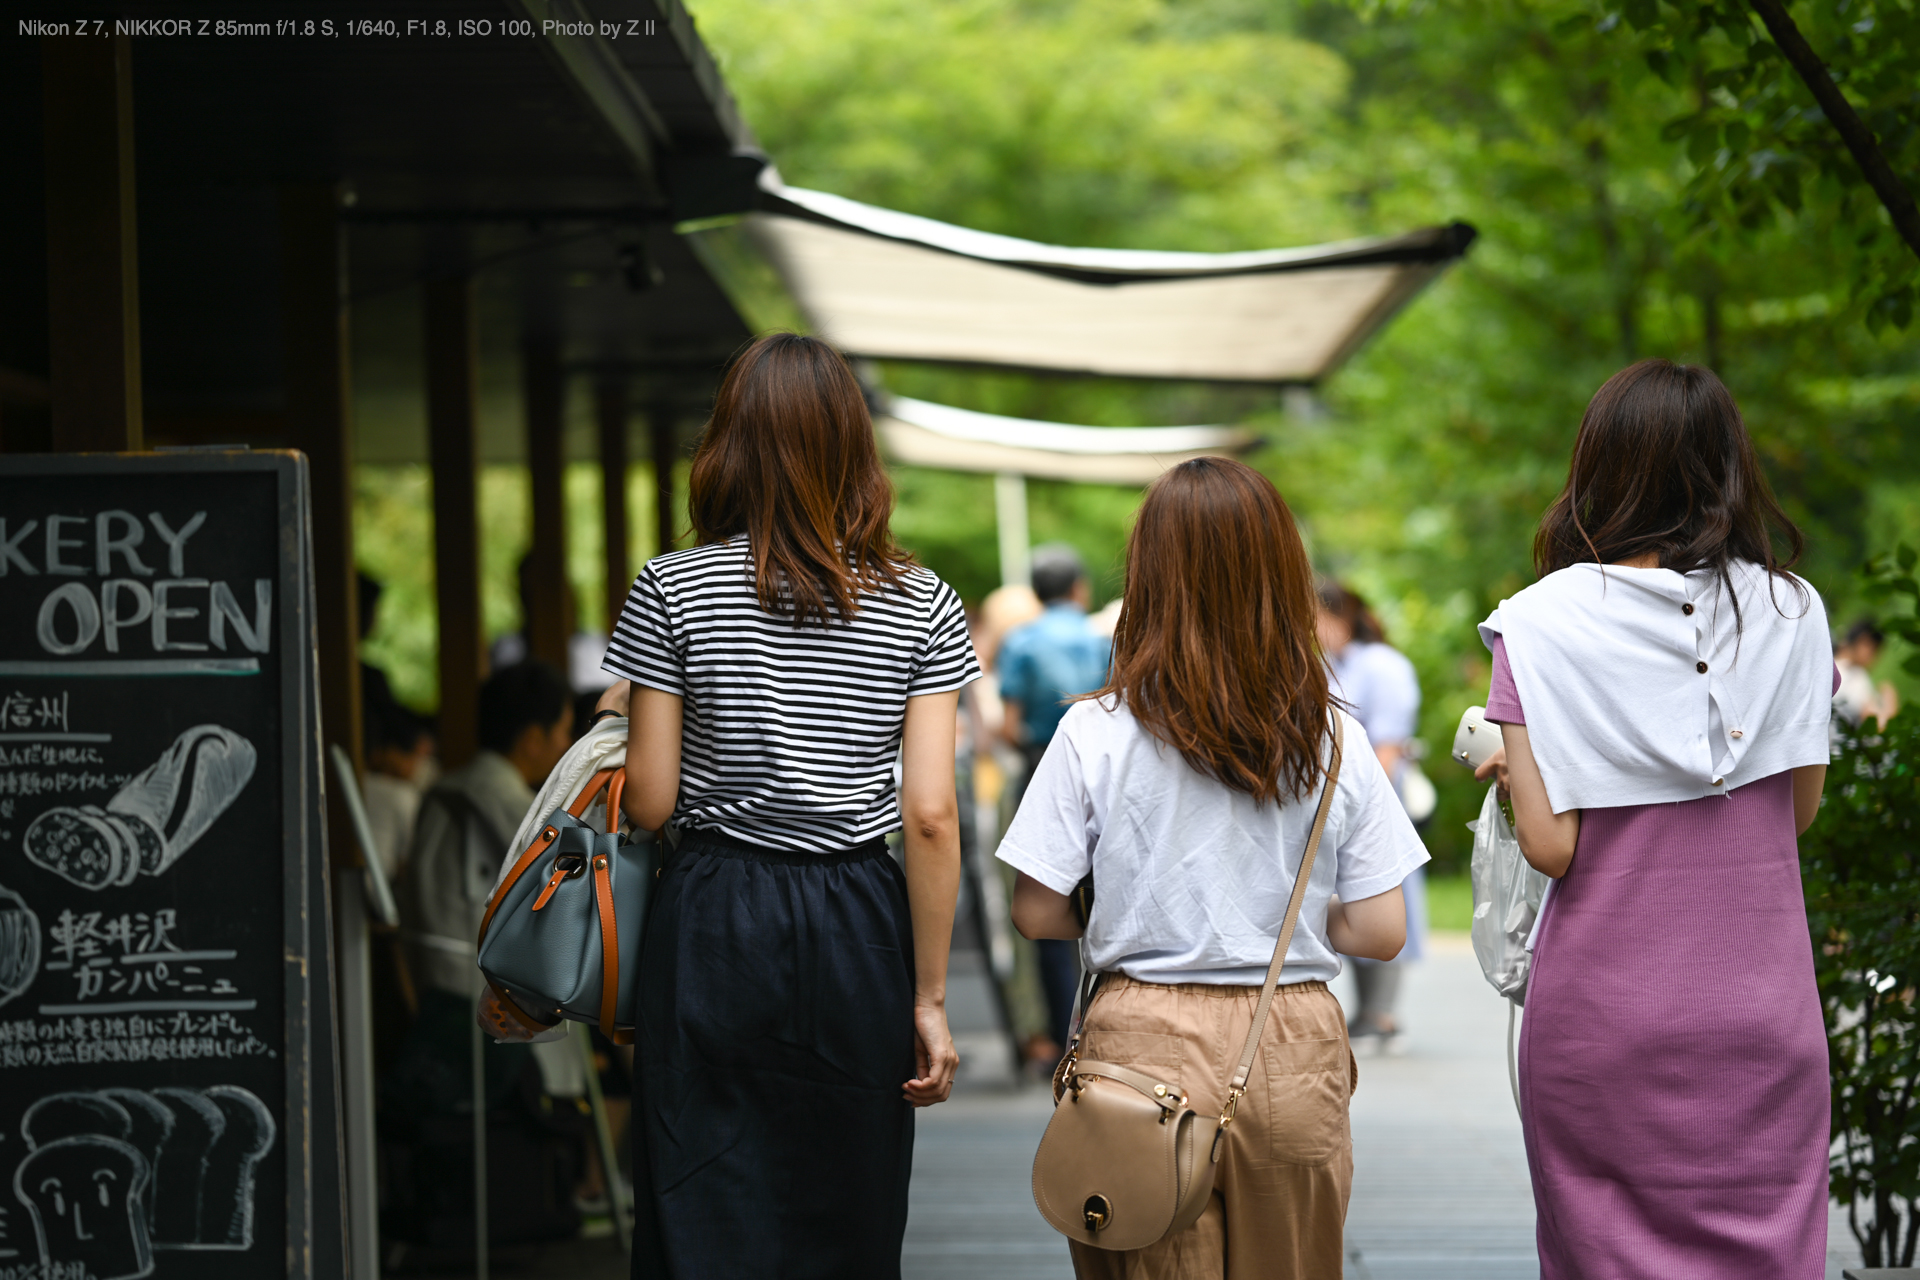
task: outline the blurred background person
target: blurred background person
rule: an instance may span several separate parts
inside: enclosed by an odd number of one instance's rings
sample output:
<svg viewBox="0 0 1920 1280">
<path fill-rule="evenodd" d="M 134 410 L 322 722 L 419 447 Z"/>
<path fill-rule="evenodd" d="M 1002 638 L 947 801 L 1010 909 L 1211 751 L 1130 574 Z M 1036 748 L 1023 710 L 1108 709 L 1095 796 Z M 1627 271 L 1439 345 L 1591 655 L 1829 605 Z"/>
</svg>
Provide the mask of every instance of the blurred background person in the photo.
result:
<svg viewBox="0 0 1920 1280">
<path fill-rule="evenodd" d="M 1872 670 L 1884 650 L 1885 638 L 1875 619 L 1869 616 L 1858 619 L 1848 628 L 1835 651 L 1835 665 L 1840 674 L 1840 684 L 1832 698 L 1834 744 L 1871 719 L 1883 726 L 1899 709 L 1898 692 L 1890 682 L 1875 683 Z"/>
<path fill-rule="evenodd" d="M 479 750 L 472 760 L 442 776 L 421 798 L 410 854 L 395 884 L 407 959 L 417 992 L 417 1016 L 380 1084 L 381 1131 L 411 1155 L 397 1174 L 399 1237 L 426 1244 L 450 1234 L 446 1219 L 464 1212 L 471 1232 L 473 1049 L 475 1002 L 482 985 L 473 941 L 510 841 L 538 788 L 572 743 L 573 701 L 564 677 L 545 663 L 527 662 L 495 671 L 479 690 Z M 561 1238 L 578 1230 L 580 1211 L 563 1190 L 592 1194 L 582 1101 L 587 1089 L 579 1052 L 570 1039 L 542 1044 L 486 1043 L 482 1055 L 490 1160 L 517 1171 L 528 1186 L 555 1185 L 559 1198 L 536 1193 L 492 1207 L 494 1240 Z"/>
<path fill-rule="evenodd" d="M 1362 598 L 1340 582 L 1325 579 L 1319 586 L 1318 637 L 1332 677 L 1335 696 L 1344 701 L 1362 727 L 1409 817 L 1419 826 L 1432 816 L 1433 791 L 1410 755 L 1418 718 L 1421 692 L 1412 662 L 1386 642 L 1383 628 Z M 1406 943 L 1398 957 L 1390 962 L 1352 956 L 1359 1005 L 1349 1023 L 1349 1034 L 1356 1056 L 1400 1052 L 1404 1044 L 1397 1015 L 1398 995 L 1406 965 L 1422 957 L 1426 923 L 1423 867 L 1413 872 L 1402 887 L 1407 911 Z"/>
<path fill-rule="evenodd" d="M 1099 689 L 1106 683 L 1112 648 L 1111 635 L 1098 635 L 1087 618 L 1092 589 L 1080 554 L 1067 544 L 1053 543 L 1034 548 L 1031 558 L 1031 583 L 1043 611 L 1039 617 L 1007 634 L 997 659 L 998 691 L 1004 705 L 1003 734 L 1021 753 L 1024 767 L 1018 787 L 1021 793 L 1053 738 L 1072 699 Z M 1052 1055 L 1056 1060 L 1066 1039 L 1080 969 L 1077 943 L 1050 938 L 1036 940 L 1039 977 L 1047 1006 Z"/>
<path fill-rule="evenodd" d="M 962 691 L 961 710 L 972 745 L 971 792 L 977 871 L 990 965 L 1008 1025 L 1025 1067 L 1038 1077 L 1049 1076 L 1062 1050 L 1051 1036 L 1051 1019 L 1038 971 L 1039 960 L 1035 945 L 1013 929 L 1010 908 L 1015 872 L 992 855 L 1013 814 L 1026 765 L 1006 732 L 1006 709 L 999 693 L 998 664 L 1005 636 L 1040 617 L 1045 609 L 1029 584 L 1006 584 L 989 593 L 970 619 L 971 634 L 984 676 Z"/>
<path fill-rule="evenodd" d="M 614 682 L 602 669 L 609 643 L 607 636 L 579 626 L 577 597 L 570 581 L 562 583 L 565 632 L 568 638 L 566 679 L 573 696 L 574 711 L 573 734 L 576 739 L 585 733 L 600 694 Z M 533 558 L 530 552 L 517 563 L 517 580 L 522 622 L 521 629 L 498 636 L 489 648 L 489 669 L 502 670 L 530 659 L 530 622 L 535 608 L 533 594 Z"/>
</svg>

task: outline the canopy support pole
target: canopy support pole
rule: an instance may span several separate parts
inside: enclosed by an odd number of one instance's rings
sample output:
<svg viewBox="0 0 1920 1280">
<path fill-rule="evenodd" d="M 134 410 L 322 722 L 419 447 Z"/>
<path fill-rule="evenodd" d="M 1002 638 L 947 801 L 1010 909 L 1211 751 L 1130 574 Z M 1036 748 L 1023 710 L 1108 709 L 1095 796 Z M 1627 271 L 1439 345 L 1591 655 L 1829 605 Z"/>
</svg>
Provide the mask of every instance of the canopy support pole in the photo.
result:
<svg viewBox="0 0 1920 1280">
<path fill-rule="evenodd" d="M 551 339 L 529 340 L 523 351 L 523 387 L 532 514 L 532 535 L 525 603 L 531 614 L 523 620 L 530 656 L 569 676 L 568 640 L 575 627 L 567 574 L 564 483 L 564 380 L 558 347 Z"/>
<path fill-rule="evenodd" d="M 478 751 L 478 695 L 485 664 L 480 594 L 476 419 L 477 389 L 477 339 L 471 278 L 461 276 L 430 281 L 425 287 L 424 307 L 430 464 L 433 496 L 436 601 L 438 618 L 439 738 L 441 762 L 450 770 L 466 764 Z"/>
<path fill-rule="evenodd" d="M 134 149 L 129 36 L 117 34 L 103 38 L 48 36 L 42 40 L 48 270 L 52 449 L 62 452 L 139 450 L 144 446 Z"/>
<path fill-rule="evenodd" d="M 673 410 L 666 404 L 656 404 L 648 415 L 649 447 L 655 487 L 655 556 L 673 549 L 676 519 L 675 492 L 675 475 L 678 453 Z"/>
<path fill-rule="evenodd" d="M 1030 585 L 1031 556 L 1026 479 L 1021 473 L 1001 472 L 995 475 L 995 504 L 1002 585 Z"/>
<path fill-rule="evenodd" d="M 628 401 L 625 383 L 617 381 L 601 382 L 596 393 L 603 486 L 603 505 L 607 618 L 606 632 L 611 635 L 632 583 L 629 561 L 628 464 Z"/>
</svg>

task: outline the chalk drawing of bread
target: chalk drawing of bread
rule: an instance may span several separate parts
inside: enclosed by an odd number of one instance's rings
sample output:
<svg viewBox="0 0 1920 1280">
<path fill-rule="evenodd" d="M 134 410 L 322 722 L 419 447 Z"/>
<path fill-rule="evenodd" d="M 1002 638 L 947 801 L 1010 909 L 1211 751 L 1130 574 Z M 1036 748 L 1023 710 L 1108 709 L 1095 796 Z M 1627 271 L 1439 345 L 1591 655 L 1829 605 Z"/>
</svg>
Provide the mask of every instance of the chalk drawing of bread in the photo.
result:
<svg viewBox="0 0 1920 1280">
<path fill-rule="evenodd" d="M 135 1280 L 152 1272 L 154 1264 L 141 1202 L 150 1171 L 142 1154 L 126 1142 L 95 1134 L 62 1138 L 36 1147 L 15 1168 L 13 1191 L 32 1217 L 42 1273 L 86 1275 L 99 1280 Z"/>
<path fill-rule="evenodd" d="M 157 1185 L 153 1210 L 152 1242 L 159 1247 L 191 1247 L 197 1242 L 200 1209 L 209 1156 L 226 1126 L 225 1113 L 199 1091 L 179 1088 L 160 1088 L 149 1092 L 173 1113 L 175 1123 L 163 1143 L 156 1173 Z"/>
<path fill-rule="evenodd" d="M 159 760 L 127 783 L 105 806 L 55 807 L 38 815 L 26 832 L 22 848 L 29 860 L 83 887 L 94 889 L 131 884 L 139 874 L 157 875 L 165 871 L 199 839 L 242 792 L 254 772 L 257 756 L 252 744 L 232 731 L 216 725 L 200 725 L 183 732 Z"/>
<path fill-rule="evenodd" d="M 201 1195 L 198 1240 L 201 1248 L 246 1249 L 252 1244 L 254 1212 L 254 1183 L 256 1166 L 273 1146 L 276 1129 L 271 1113 L 253 1093 L 235 1086 L 214 1086 L 203 1091 L 206 1098 L 220 1109 L 227 1122 L 208 1155 Z"/>
<path fill-rule="evenodd" d="M 133 1123 L 130 1114 L 120 1102 L 96 1093 L 73 1092 L 47 1095 L 29 1106 L 21 1116 L 21 1134 L 30 1147 L 44 1146 L 69 1137 L 85 1135 L 102 1136 L 124 1141 L 131 1135 Z"/>
<path fill-rule="evenodd" d="M 144 1091 L 121 1088 L 99 1090 L 99 1095 L 118 1103 L 127 1113 L 131 1122 L 130 1132 L 124 1140 L 143 1155 L 151 1172 L 158 1169 L 162 1150 L 175 1122 L 172 1110 Z M 142 1196 L 142 1210 L 151 1236 L 157 1179 L 149 1177 Z"/>
<path fill-rule="evenodd" d="M 0 887 L 0 1006 L 22 993 L 32 985 L 38 974 L 41 957 L 41 931 L 37 916 L 18 893 Z"/>
</svg>

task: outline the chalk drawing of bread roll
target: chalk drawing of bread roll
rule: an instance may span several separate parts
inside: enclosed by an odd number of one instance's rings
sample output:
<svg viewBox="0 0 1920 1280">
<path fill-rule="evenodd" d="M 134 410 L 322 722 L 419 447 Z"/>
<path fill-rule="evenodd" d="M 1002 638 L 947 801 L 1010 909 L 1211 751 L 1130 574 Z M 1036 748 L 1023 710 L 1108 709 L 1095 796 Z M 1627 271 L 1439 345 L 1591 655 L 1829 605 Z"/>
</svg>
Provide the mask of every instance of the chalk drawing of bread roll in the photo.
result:
<svg viewBox="0 0 1920 1280">
<path fill-rule="evenodd" d="M 16 1167 L 13 1183 L 14 1195 L 32 1216 L 42 1275 L 87 1275 L 97 1280 L 136 1280 L 151 1273 L 154 1266 L 141 1199 L 150 1171 L 141 1153 L 123 1141 L 98 1135 L 82 1135 L 60 1139 L 35 1148 Z"/>
<path fill-rule="evenodd" d="M 254 1215 L 254 1183 L 256 1166 L 273 1146 L 276 1130 L 273 1117 L 264 1104 L 250 1091 L 234 1086 L 214 1086 L 203 1091 L 208 1100 L 221 1109 L 227 1124 L 209 1152 L 201 1197 L 198 1240 L 202 1248 L 245 1249 L 251 1247 Z"/>
<path fill-rule="evenodd" d="M 105 806 L 55 807 L 37 816 L 26 832 L 22 847 L 28 859 L 83 887 L 94 889 L 130 884 L 139 874 L 156 875 L 165 871 L 201 837 L 242 792 L 254 772 L 257 756 L 250 741 L 218 725 L 199 725 L 181 733 L 162 758 L 129 781 Z"/>
<path fill-rule="evenodd" d="M 37 916 L 17 893 L 0 886 L 0 1006 L 28 989 L 37 977 L 41 959 L 41 931 Z"/>
<path fill-rule="evenodd" d="M 150 1171 L 158 1169 L 160 1154 L 174 1125 L 174 1112 L 145 1091 L 122 1088 L 111 1088 L 98 1091 L 101 1095 L 119 1104 L 127 1113 L 131 1122 L 130 1132 L 124 1140 L 142 1154 Z M 151 1235 L 157 1181 L 149 1176 L 142 1195 L 142 1211 Z"/>
<path fill-rule="evenodd" d="M 173 1113 L 174 1124 L 163 1145 L 156 1175 L 157 1183 L 153 1214 L 153 1243 L 159 1247 L 192 1247 L 197 1241 L 199 1216 L 208 1157 L 226 1125 L 225 1113 L 199 1091 L 179 1088 L 159 1088 L 150 1093 Z"/>
</svg>

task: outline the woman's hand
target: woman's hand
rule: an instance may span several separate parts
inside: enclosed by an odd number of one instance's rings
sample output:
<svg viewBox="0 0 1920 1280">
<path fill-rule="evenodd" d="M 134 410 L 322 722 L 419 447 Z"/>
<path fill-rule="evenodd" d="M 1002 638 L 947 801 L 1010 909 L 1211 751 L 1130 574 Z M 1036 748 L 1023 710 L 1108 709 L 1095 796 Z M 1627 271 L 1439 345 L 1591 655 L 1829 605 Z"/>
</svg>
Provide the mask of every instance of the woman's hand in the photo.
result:
<svg viewBox="0 0 1920 1280">
<path fill-rule="evenodd" d="M 914 1009 L 915 1043 L 917 1075 L 903 1086 L 903 1098 L 916 1108 L 930 1106 L 948 1100 L 959 1060 L 949 1029 L 944 1006 L 916 1000 Z"/>
<path fill-rule="evenodd" d="M 1481 782 L 1493 777 L 1499 792 L 1499 799 L 1504 803 L 1510 802 L 1511 797 L 1509 772 L 1505 747 L 1503 746 L 1494 751 L 1474 772 L 1475 779 Z"/>
<path fill-rule="evenodd" d="M 535 1030 L 501 1002 L 490 983 L 481 996 L 477 1012 L 477 1020 L 482 1031 L 497 1043 L 532 1043 L 538 1040 L 558 1039 L 565 1032 L 564 1023 Z"/>
</svg>

